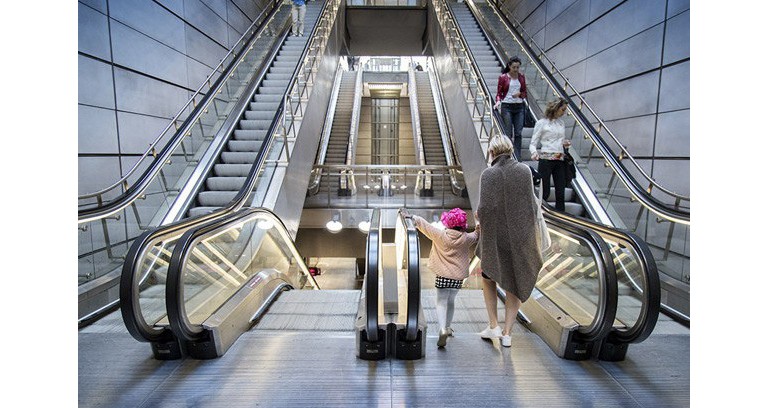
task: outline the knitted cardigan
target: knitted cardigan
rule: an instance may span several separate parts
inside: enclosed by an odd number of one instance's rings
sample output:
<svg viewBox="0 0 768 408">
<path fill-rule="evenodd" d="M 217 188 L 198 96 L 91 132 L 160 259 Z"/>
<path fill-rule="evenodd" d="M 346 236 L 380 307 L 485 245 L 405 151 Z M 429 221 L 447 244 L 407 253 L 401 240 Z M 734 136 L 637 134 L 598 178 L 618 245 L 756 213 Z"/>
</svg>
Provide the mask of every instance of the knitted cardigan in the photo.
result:
<svg viewBox="0 0 768 408">
<path fill-rule="evenodd" d="M 493 161 L 492 165 L 483 171 L 480 182 L 480 197 L 478 209 L 479 222 L 482 227 L 480 257 L 483 272 L 505 290 L 512 293 L 522 301 L 526 301 L 532 292 L 539 272 L 543 264 L 537 239 L 536 206 L 533 195 L 532 178 L 530 169 L 509 155 L 501 155 Z"/>
<path fill-rule="evenodd" d="M 414 215 L 413 218 L 416 228 L 432 241 L 432 248 L 430 252 L 428 263 L 429 268 L 438 276 L 452 279 L 461 280 L 467 278 L 469 274 L 470 256 L 470 248 L 478 241 L 478 232 L 467 233 L 451 229 L 442 230 L 435 227 L 421 217 Z"/>
</svg>

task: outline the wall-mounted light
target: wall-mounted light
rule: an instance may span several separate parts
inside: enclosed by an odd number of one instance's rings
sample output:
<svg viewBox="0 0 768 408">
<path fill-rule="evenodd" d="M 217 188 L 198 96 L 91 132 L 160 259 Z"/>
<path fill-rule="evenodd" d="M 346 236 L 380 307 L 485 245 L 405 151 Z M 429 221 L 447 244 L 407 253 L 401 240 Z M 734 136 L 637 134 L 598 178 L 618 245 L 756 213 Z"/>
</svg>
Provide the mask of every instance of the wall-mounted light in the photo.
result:
<svg viewBox="0 0 768 408">
<path fill-rule="evenodd" d="M 332 220 L 329 221 L 326 225 L 327 230 L 332 233 L 337 233 L 341 231 L 342 227 L 342 225 L 339 220 L 340 220 L 340 215 L 338 214 L 334 214 Z"/>
</svg>

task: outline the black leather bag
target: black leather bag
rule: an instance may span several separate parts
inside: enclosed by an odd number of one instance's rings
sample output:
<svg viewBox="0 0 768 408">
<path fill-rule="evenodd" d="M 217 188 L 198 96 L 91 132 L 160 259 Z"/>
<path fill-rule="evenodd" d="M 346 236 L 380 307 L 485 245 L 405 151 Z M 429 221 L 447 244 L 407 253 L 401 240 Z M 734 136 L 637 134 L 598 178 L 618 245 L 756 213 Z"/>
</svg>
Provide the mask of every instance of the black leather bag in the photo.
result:
<svg viewBox="0 0 768 408">
<path fill-rule="evenodd" d="M 568 151 L 568 149 L 564 149 L 564 159 L 566 166 L 566 182 L 569 184 L 576 176 L 576 170 L 574 158 L 572 156 Z"/>
</svg>

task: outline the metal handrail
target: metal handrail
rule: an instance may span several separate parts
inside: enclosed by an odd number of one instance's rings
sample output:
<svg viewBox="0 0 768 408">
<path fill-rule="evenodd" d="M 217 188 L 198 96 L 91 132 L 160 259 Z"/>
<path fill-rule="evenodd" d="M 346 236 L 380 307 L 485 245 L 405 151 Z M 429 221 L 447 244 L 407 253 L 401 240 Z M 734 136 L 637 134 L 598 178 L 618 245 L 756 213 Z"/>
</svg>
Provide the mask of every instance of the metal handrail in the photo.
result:
<svg viewBox="0 0 768 408">
<path fill-rule="evenodd" d="M 676 209 L 669 209 L 666 204 L 651 196 L 651 191 L 655 188 L 675 198 L 676 203 L 675 207 L 679 207 L 679 201 L 690 201 L 690 197 L 669 190 L 660 185 L 649 175 L 645 171 L 571 83 L 527 32 L 520 23 L 500 11 L 495 1 L 490 1 L 491 8 L 500 18 L 506 27 L 532 62 L 540 71 L 552 89 L 562 97 L 569 101 L 569 109 L 574 113 L 574 117 L 622 181 L 638 200 L 647 208 L 662 218 L 684 224 L 690 224 L 690 214 Z M 621 163 L 624 158 L 629 158 L 637 170 L 650 184 L 647 189 L 634 185 L 638 182 Z M 599 134 L 602 129 L 606 130 L 616 144 L 621 147 L 621 151 L 617 158 Z M 551 69 L 561 77 L 565 84 L 565 88 L 561 87 L 547 67 L 541 62 L 540 58 L 544 58 Z M 597 121 L 599 125 L 597 130 L 586 117 L 582 111 L 584 106 Z M 568 87 L 579 100 L 578 108 L 567 91 Z M 517 29 L 528 35 L 529 41 L 525 41 Z M 475 7 L 473 0 L 468 0 L 467 3 L 471 8 Z M 535 53 L 531 44 L 540 51 Z"/>
<path fill-rule="evenodd" d="M 126 174 L 113 184 L 98 191 L 78 196 L 79 200 L 95 197 L 99 197 L 119 186 L 125 186 L 126 190 L 118 201 L 128 201 L 124 205 L 105 214 L 91 214 L 88 218 L 79 217 L 78 222 L 81 223 L 108 216 L 124 208 L 139 196 L 148 184 L 148 180 L 142 183 L 138 181 L 134 185 L 144 186 L 133 194 L 128 195 L 127 179 L 139 168 L 144 159 L 155 152 L 158 143 L 172 126 L 177 128 L 176 133 L 150 167 L 141 177 L 140 180 L 153 179 L 188 132 L 188 128 L 206 111 L 209 104 L 213 101 L 223 85 L 224 81 L 244 60 L 240 54 L 232 60 L 226 70 L 222 69 L 224 63 L 251 30 L 260 18 L 269 10 L 269 13 L 262 23 L 269 20 L 271 16 L 279 10 L 280 1 L 273 1 L 270 9 L 264 9 L 228 52 L 211 72 L 191 97 L 181 108 L 169 123 L 150 145 L 146 151 Z M 251 33 L 251 38 L 246 42 L 251 43 L 251 47 L 243 47 L 240 52 L 245 53 L 251 50 L 254 42 L 269 24 L 262 24 L 255 33 Z M 177 122 L 191 104 L 194 110 L 184 122 L 181 129 L 176 126 Z M 200 103 L 195 101 L 206 84 L 210 90 L 205 93 Z M 211 79 L 221 71 L 219 77 L 211 86 Z M 87 209 L 88 213 L 93 213 L 95 209 Z M 172 145 L 173 149 L 166 149 Z"/>
</svg>

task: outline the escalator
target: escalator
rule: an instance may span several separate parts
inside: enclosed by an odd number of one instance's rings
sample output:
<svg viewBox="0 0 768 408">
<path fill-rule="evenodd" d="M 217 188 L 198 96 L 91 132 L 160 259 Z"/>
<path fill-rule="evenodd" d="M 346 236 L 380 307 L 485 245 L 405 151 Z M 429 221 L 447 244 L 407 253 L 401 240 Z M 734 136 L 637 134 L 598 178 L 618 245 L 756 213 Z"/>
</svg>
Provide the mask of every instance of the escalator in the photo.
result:
<svg viewBox="0 0 768 408">
<path fill-rule="evenodd" d="M 293 76 L 296 66 L 303 54 L 308 38 L 291 36 L 285 31 L 282 44 L 266 74 L 236 125 L 232 136 L 221 151 L 216 162 L 186 213 L 189 218 L 209 213 L 218 208 L 223 207 L 232 200 L 245 181 L 254 160 L 264 141 Z M 306 21 L 307 27 L 311 30 L 320 12 L 320 7 L 316 4 L 309 4 L 307 8 Z"/>
<path fill-rule="evenodd" d="M 582 216 L 591 218 L 594 223 L 580 216 L 572 218 L 591 228 L 598 228 L 604 224 L 614 227 L 619 231 L 635 234 L 637 239 L 648 244 L 650 258 L 654 259 L 654 268 L 658 268 L 662 288 L 663 310 L 672 317 L 685 323 L 688 319 L 686 310 L 689 306 L 687 280 L 688 256 L 680 241 L 687 242 L 689 231 L 689 215 L 686 198 L 664 189 L 646 175 L 636 162 L 620 143 L 620 154 L 613 153 L 612 146 L 616 146 L 616 138 L 558 70 L 556 79 L 549 69 L 556 69 L 549 59 L 545 65 L 546 54 L 538 48 L 535 52 L 529 44 L 536 44 L 529 36 L 527 43 L 515 29 L 521 29 L 518 23 L 510 23 L 508 10 L 498 11 L 496 2 L 456 4 L 436 0 L 445 33 L 457 32 L 457 37 L 463 38 L 459 22 L 454 23 L 453 10 L 469 9 L 472 14 L 464 14 L 469 28 L 480 28 L 487 41 L 498 55 L 519 55 L 523 62 L 521 70 L 528 74 L 528 106 L 533 117 L 540 115 L 552 94 L 569 100 L 568 115 L 563 117 L 566 128 L 566 135 L 575 145 L 570 149 L 577 162 L 577 176 L 566 195 L 575 198 L 584 209 Z M 465 48 L 468 59 L 473 60 L 471 48 L 463 39 L 453 58 L 462 75 L 471 78 L 482 78 L 481 73 L 475 74 L 480 63 L 465 64 L 457 60 Z M 478 86 L 478 99 L 491 94 L 487 87 Z M 492 101 L 483 102 L 480 112 L 487 115 Z M 566 218 L 581 212 L 568 210 L 562 216 Z M 485 134 L 491 135 L 496 129 L 488 126 Z M 562 80 L 566 87 L 562 87 L 557 80 Z M 486 140 L 481 133 L 480 144 Z M 644 185 L 641 180 L 648 180 L 649 185 Z M 494 32 L 502 28 L 506 33 Z M 470 79 L 469 90 L 474 89 Z M 683 247 L 681 253 L 674 250 Z M 603 137 L 613 141 L 606 142 Z"/>
<path fill-rule="evenodd" d="M 269 198 L 268 192 L 278 190 L 283 178 L 276 176 L 276 164 L 286 165 L 291 146 L 286 143 L 284 132 L 296 132 L 296 113 L 307 104 L 302 98 L 310 93 L 307 77 L 313 73 L 320 60 L 315 56 L 324 51 L 328 32 L 339 3 L 331 1 L 313 7 L 322 9 L 324 18 L 318 18 L 299 57 L 285 56 L 295 61 L 290 84 L 280 95 L 269 96 L 279 102 L 257 152 L 252 157 L 252 164 L 245 164 L 249 169 L 242 184 L 226 205 L 197 216 L 170 223 L 143 233 L 132 243 L 121 272 L 120 288 L 121 311 L 128 331 L 137 340 L 151 343 L 156 358 L 179 358 L 183 347 L 169 326 L 169 303 L 176 299 L 167 296 L 174 265 L 173 255 L 178 241 L 189 232 L 229 220 L 233 213 L 239 216 L 248 211 L 247 206 L 265 202 Z M 230 267 L 239 268 L 237 261 L 225 258 L 233 253 L 245 254 L 250 248 L 231 231 L 223 232 L 217 244 L 205 245 L 191 255 L 194 261 L 190 268 L 200 274 L 200 280 L 189 286 L 183 294 L 197 300 L 209 295 L 218 298 L 227 295 L 228 291 L 248 276 L 242 273 L 229 274 L 223 271 Z M 254 119 L 240 120 L 254 99 L 254 93 L 244 93 L 237 103 L 236 113 L 230 116 L 230 134 L 234 133 L 235 124 Z M 308 281 L 315 287 L 314 279 L 298 277 L 307 270 L 305 266 L 292 272 L 286 282 L 294 287 L 300 287 Z M 280 38 L 285 39 L 290 27 L 286 18 L 280 30 Z M 262 227 L 278 221 L 261 220 L 257 224 Z M 187 185 L 191 197 L 196 187 Z M 253 91 L 261 81 L 255 81 L 252 87 Z M 281 60 L 270 66 L 282 65 Z M 315 35 L 322 30 L 326 35 Z M 212 352 L 207 349 L 201 353 Z M 307 21 L 307 27 L 313 26 Z"/>
<path fill-rule="evenodd" d="M 171 204 L 179 197 L 184 186 L 198 175 L 198 168 L 208 153 L 224 140 L 225 125 L 237 102 L 258 75 L 259 68 L 269 59 L 269 52 L 279 40 L 275 35 L 289 19 L 290 8 L 271 1 L 264 8 L 208 77 L 122 179 L 101 190 L 79 197 L 78 236 L 79 325 L 87 324 L 115 306 L 117 302 L 117 283 L 125 256 L 135 239 L 141 234 L 173 219 Z"/>
</svg>

